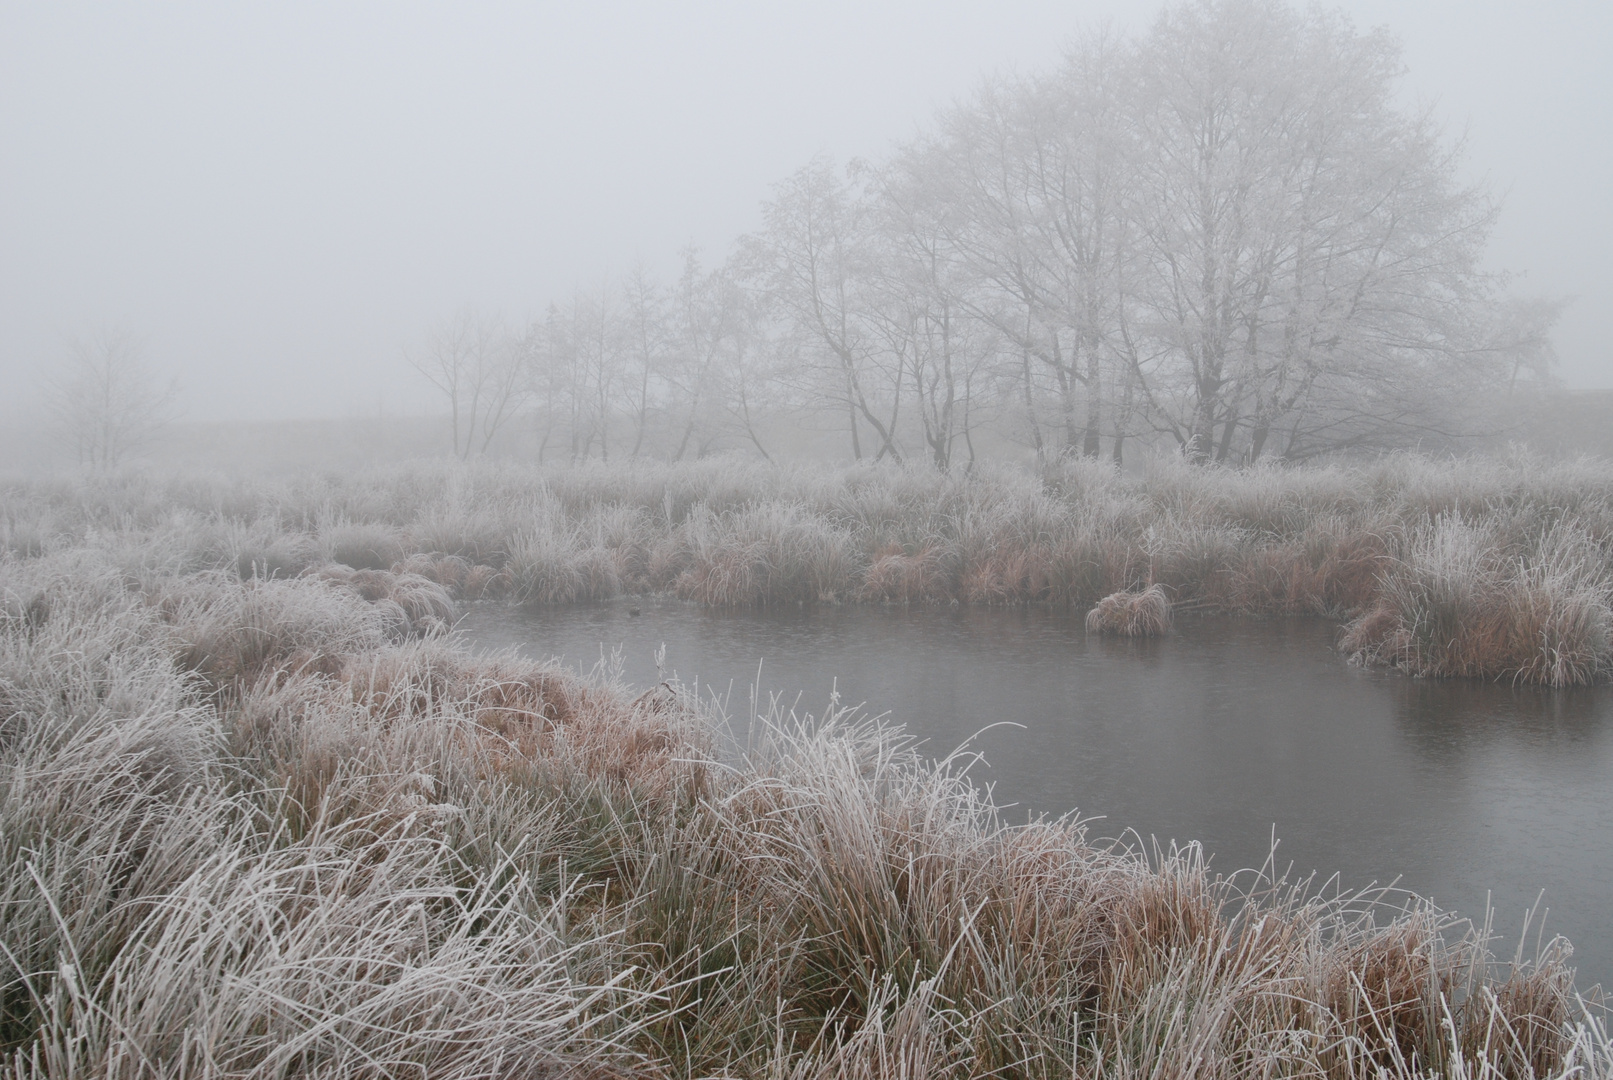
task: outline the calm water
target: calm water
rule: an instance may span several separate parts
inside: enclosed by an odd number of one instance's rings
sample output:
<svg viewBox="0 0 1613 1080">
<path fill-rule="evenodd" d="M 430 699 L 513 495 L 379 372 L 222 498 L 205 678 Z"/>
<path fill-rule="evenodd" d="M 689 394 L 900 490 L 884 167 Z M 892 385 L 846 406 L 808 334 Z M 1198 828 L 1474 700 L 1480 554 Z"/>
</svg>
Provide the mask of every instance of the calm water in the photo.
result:
<svg viewBox="0 0 1613 1080">
<path fill-rule="evenodd" d="M 1394 881 L 1464 915 L 1480 916 L 1489 895 L 1498 929 L 1513 937 L 1543 889 L 1547 931 L 1572 938 L 1581 985 L 1613 986 L 1613 687 L 1559 691 L 1412 678 L 1349 667 L 1336 652 L 1334 624 L 1315 619 L 1184 618 L 1172 636 L 1151 643 L 1087 638 L 1077 615 L 1036 610 L 838 608 L 719 613 L 668 600 L 648 600 L 634 618 L 628 602 L 527 612 L 493 607 L 475 608 L 462 625 L 479 647 L 509 646 L 587 668 L 618 647 L 628 681 L 644 687 L 656 682 L 655 649 L 665 643 L 667 667 L 704 692 L 729 693 L 735 723 L 744 725 L 753 681 L 820 715 L 832 692 L 905 725 L 937 757 L 1001 720 L 1024 726 L 990 728 L 975 741 L 990 767 L 973 771 L 1012 812 L 1080 813 L 1094 835 L 1201 841 L 1221 873 L 1262 864 L 1276 834 L 1278 867 L 1339 878 L 1349 889 Z"/>
</svg>

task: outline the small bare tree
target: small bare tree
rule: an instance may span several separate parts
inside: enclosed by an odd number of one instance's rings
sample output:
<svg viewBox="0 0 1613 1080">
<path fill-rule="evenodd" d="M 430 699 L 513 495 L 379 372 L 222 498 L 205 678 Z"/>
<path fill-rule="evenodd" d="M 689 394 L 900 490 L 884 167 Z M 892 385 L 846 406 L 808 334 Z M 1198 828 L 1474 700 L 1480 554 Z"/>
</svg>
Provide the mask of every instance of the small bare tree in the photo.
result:
<svg viewBox="0 0 1613 1080">
<path fill-rule="evenodd" d="M 412 367 L 447 398 L 450 414 L 450 430 L 454 455 L 464 460 L 473 452 L 485 453 L 500 429 L 516 414 L 529 388 L 521 347 L 497 320 L 468 309 L 428 330 L 422 352 L 406 355 Z"/>
<path fill-rule="evenodd" d="M 906 369 L 905 358 L 883 349 L 872 304 L 871 272 L 877 264 L 868 195 L 860 183 L 848 183 L 828 160 L 821 156 L 775 187 L 775 198 L 763 207 L 763 230 L 741 240 L 741 263 L 746 278 L 771 310 L 771 316 L 794 341 L 796 378 L 807 397 L 846 417 L 854 460 L 864 459 L 862 427 L 870 428 L 879 441 L 873 460 L 903 460 L 896 433 Z"/>
<path fill-rule="evenodd" d="M 176 414 L 177 380 L 163 387 L 144 363 L 142 343 L 124 330 L 105 329 L 69 342 L 62 370 L 46 384 L 49 407 L 65 440 L 72 444 L 81 465 L 102 472 L 113 470 L 130 455 L 144 449 Z"/>
</svg>

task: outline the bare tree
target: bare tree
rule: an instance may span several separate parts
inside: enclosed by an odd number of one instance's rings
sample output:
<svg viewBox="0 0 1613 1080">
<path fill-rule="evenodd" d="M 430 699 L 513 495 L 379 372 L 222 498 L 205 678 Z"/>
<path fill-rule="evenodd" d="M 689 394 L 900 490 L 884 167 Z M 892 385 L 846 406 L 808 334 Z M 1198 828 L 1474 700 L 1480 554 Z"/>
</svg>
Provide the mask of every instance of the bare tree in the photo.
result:
<svg viewBox="0 0 1613 1080">
<path fill-rule="evenodd" d="M 797 373 L 816 399 L 846 416 L 854 459 L 863 459 L 861 425 L 871 428 L 879 443 L 873 459 L 902 459 L 896 436 L 904 377 L 902 358 L 884 350 L 872 322 L 869 287 L 871 225 L 864 194 L 845 181 L 829 160 L 819 158 L 776 187 L 774 199 L 764 207 L 764 229 L 743 241 L 745 271 L 792 338 L 797 358 Z"/>
<path fill-rule="evenodd" d="M 885 215 L 903 242 L 958 253 L 974 275 L 953 275 L 958 305 L 997 329 L 1019 361 L 1014 382 L 1031 446 L 1095 456 L 1107 430 L 1114 453 L 1138 426 L 1170 439 L 1195 461 L 1250 461 L 1270 452 L 1292 459 L 1352 446 L 1389 445 L 1474 424 L 1471 389 L 1508 385 L 1506 356 L 1523 357 L 1509 371 L 1533 370 L 1549 354 L 1525 347 L 1542 337 L 1556 309 L 1536 303 L 1525 320 L 1479 263 L 1496 207 L 1481 191 L 1457 182 L 1460 153 L 1426 117 L 1396 108 L 1393 85 L 1401 70 L 1396 44 L 1381 30 L 1359 35 L 1342 17 L 1265 0 L 1206 0 L 1172 6 L 1135 42 L 1099 36 L 1076 43 L 1058 72 L 1036 80 L 996 79 L 944 116 L 935 134 L 902 150 L 892 167 L 908 179 L 886 191 L 933 191 L 936 208 L 924 217 Z"/>
<path fill-rule="evenodd" d="M 758 230 L 714 273 L 688 255 L 682 280 L 663 290 L 641 274 L 576 295 L 527 340 L 544 448 L 564 424 L 575 460 L 625 447 L 680 457 L 746 438 L 765 456 L 761 431 L 780 413 L 815 411 L 846 433 L 856 460 L 923 456 L 948 469 L 985 418 L 1005 418 L 1011 436 L 1037 455 L 1121 456 L 1130 439 L 1173 445 L 1196 462 L 1250 462 L 1506 431 L 1551 373 L 1550 331 L 1561 305 L 1508 296 L 1505 278 L 1482 270 L 1483 249 L 1498 208 L 1483 190 L 1460 183 L 1460 150 L 1429 117 L 1398 106 L 1399 48 L 1384 31 L 1357 32 L 1344 16 L 1273 0 L 1176 1 L 1138 37 L 1098 34 L 1076 41 L 1057 68 L 1040 78 L 995 77 L 885 162 L 841 170 L 819 157 L 776 186 Z M 455 452 L 470 453 L 459 422 L 489 438 L 477 381 L 448 375 L 481 368 L 455 360 L 422 366 L 455 405 Z M 446 333 L 442 357 L 481 355 Z"/>
<path fill-rule="evenodd" d="M 1196 461 L 1255 459 L 1281 430 L 1283 457 L 1406 436 L 1429 422 L 1426 410 L 1407 406 L 1438 401 L 1437 386 L 1487 377 L 1462 341 L 1494 290 L 1478 266 L 1496 208 L 1480 191 L 1457 182 L 1460 148 L 1447 145 L 1426 115 L 1406 115 L 1393 105 L 1393 84 L 1401 70 L 1397 46 L 1383 31 L 1360 35 L 1342 17 L 1314 9 L 1301 13 L 1265 0 L 1225 0 L 1170 8 L 1140 47 L 1134 116 L 1141 194 L 1134 211 L 1149 259 L 1135 321 L 1153 336 L 1164 359 L 1147 382 L 1154 420 Z"/>
<path fill-rule="evenodd" d="M 978 283 L 960 298 L 978 319 L 993 326 L 1019 360 L 1015 374 L 1032 445 L 1040 457 L 1046 450 L 1039 417 L 1053 416 L 1061 454 L 1097 455 L 1112 385 L 1125 386 L 1123 331 L 1125 271 L 1133 250 L 1126 212 L 1134 171 L 1126 156 L 1126 110 L 1130 52 L 1112 37 L 1100 35 L 1076 43 L 1057 72 L 1039 79 L 990 81 L 969 102 L 946 113 L 936 134 L 907 148 L 897 161 L 915 184 L 927 185 L 943 208 L 932 218 L 972 271 Z"/>
<path fill-rule="evenodd" d="M 68 342 L 63 370 L 46 384 L 49 406 L 66 441 L 72 443 L 81 465 L 100 471 L 109 471 L 146 446 L 176 414 L 177 381 L 162 386 L 144 363 L 142 343 L 125 331 L 105 329 Z"/>
<path fill-rule="evenodd" d="M 575 291 L 568 315 L 573 358 L 573 383 L 578 412 L 573 429 L 573 460 L 585 459 L 590 455 L 597 439 L 601 460 L 609 461 L 610 438 L 621 386 L 627 376 L 622 314 L 620 300 L 610 282 L 604 281 L 595 288 Z"/>
<path fill-rule="evenodd" d="M 967 207 L 933 182 L 930 155 L 913 147 L 879 175 L 875 210 L 879 244 L 870 246 L 876 257 L 869 260 L 872 321 L 897 369 L 905 372 L 929 458 L 938 469 L 950 468 L 959 440 L 968 450 L 971 467 L 974 459 L 972 428 L 981 415 L 975 392 L 985 385 L 999 356 L 1002 336 L 990 319 L 982 318 L 981 293 L 987 288 L 956 239 Z"/>
<path fill-rule="evenodd" d="M 637 266 L 628 274 L 622 289 L 621 333 L 625 366 L 625 395 L 634 432 L 634 439 L 630 457 L 637 458 L 643 448 L 652 413 L 656 410 L 670 350 L 667 305 L 662 291 L 641 266 Z"/>
<path fill-rule="evenodd" d="M 532 323 L 524 337 L 523 357 L 526 367 L 526 389 L 534 404 L 532 415 L 538 440 L 537 457 L 542 462 L 560 427 L 569 441 L 572 461 L 576 460 L 580 407 L 578 392 L 577 354 L 572 337 L 572 326 L 566 312 L 552 302 L 543 320 Z"/>
<path fill-rule="evenodd" d="M 473 452 L 485 454 L 498 432 L 515 416 L 530 388 L 522 343 L 514 339 L 497 319 L 467 309 L 429 329 L 421 352 L 406 355 L 411 365 L 446 398 L 450 415 L 450 431 L 453 453 L 463 461 Z"/>
</svg>

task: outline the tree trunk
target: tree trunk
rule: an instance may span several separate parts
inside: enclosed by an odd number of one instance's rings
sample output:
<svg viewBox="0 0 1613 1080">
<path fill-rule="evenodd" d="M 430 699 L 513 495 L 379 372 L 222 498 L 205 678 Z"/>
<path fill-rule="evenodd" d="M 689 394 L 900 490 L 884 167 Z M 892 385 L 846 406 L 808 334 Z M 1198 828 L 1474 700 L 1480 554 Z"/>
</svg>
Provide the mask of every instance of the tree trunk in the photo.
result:
<svg viewBox="0 0 1613 1080">
<path fill-rule="evenodd" d="M 1270 430 L 1269 424 L 1263 421 L 1253 427 L 1247 460 L 1250 465 L 1256 462 L 1261 454 L 1265 442 L 1269 436 Z"/>
<path fill-rule="evenodd" d="M 1046 456 L 1044 441 L 1035 409 L 1029 349 L 1022 350 L 1022 359 L 1023 365 L 1022 378 L 1027 415 L 1031 428 L 1032 444 L 1038 466 L 1045 464 Z"/>
<path fill-rule="evenodd" d="M 1083 456 L 1096 459 L 1100 453 L 1101 398 L 1100 365 L 1098 350 L 1090 340 L 1087 345 L 1087 358 L 1086 391 L 1087 395 L 1086 422 L 1082 447 Z"/>
<path fill-rule="evenodd" d="M 1224 423 L 1222 437 L 1216 455 L 1216 462 L 1225 464 L 1229 455 L 1233 437 L 1236 429 L 1239 417 L 1238 410 L 1234 409 Z"/>
<path fill-rule="evenodd" d="M 1201 376 L 1197 386 L 1198 400 L 1195 408 L 1191 431 L 1184 450 L 1188 458 L 1196 464 L 1207 464 L 1215 448 L 1216 398 L 1219 388 L 1219 380 Z"/>
</svg>

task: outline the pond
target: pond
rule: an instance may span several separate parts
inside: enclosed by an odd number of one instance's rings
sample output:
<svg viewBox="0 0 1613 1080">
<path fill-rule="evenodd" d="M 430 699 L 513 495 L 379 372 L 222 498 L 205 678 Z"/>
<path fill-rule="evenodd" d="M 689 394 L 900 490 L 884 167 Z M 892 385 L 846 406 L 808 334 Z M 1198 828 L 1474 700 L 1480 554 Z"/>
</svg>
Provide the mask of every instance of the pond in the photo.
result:
<svg viewBox="0 0 1613 1080">
<path fill-rule="evenodd" d="M 1172 636 L 1147 642 L 1088 637 L 1078 613 L 1031 609 L 833 607 L 732 612 L 652 598 L 530 611 L 488 606 L 475 607 L 460 625 L 478 648 L 507 647 L 587 668 L 618 648 L 627 681 L 644 688 L 656 682 L 655 651 L 664 642 L 666 668 L 707 695 L 727 695 L 735 724 L 746 723 L 752 683 L 820 716 L 832 695 L 901 724 L 938 758 L 971 739 L 986 761 L 972 770 L 1012 821 L 1027 813 L 1080 814 L 1092 835 L 1202 843 L 1218 873 L 1263 865 L 1276 838 L 1276 866 L 1298 875 L 1337 876 L 1346 890 L 1395 883 L 1478 921 L 1489 899 L 1500 936 L 1513 942 L 1539 896 L 1546 938 L 1559 932 L 1574 941 L 1580 986 L 1613 986 L 1613 687 L 1554 690 L 1500 684 L 1410 679 L 1396 672 L 1351 668 L 1335 649 L 1337 626 L 1316 618 L 1182 617 Z M 1532 956 L 1539 922 L 1530 927 L 1527 950 Z"/>
</svg>

